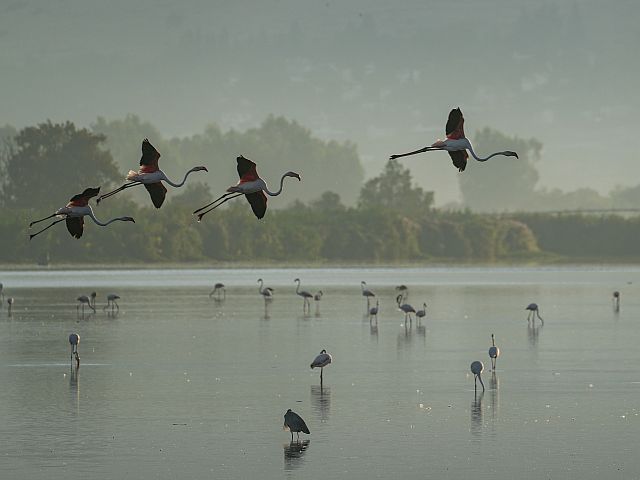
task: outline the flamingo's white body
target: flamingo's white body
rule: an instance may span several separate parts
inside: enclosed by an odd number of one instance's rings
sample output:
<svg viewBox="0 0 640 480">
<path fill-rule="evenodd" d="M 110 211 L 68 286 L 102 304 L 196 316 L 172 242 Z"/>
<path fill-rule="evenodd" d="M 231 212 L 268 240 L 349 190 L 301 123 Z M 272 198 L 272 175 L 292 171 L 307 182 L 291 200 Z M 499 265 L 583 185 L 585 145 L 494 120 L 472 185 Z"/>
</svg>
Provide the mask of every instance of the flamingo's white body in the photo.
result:
<svg viewBox="0 0 640 480">
<path fill-rule="evenodd" d="M 257 174 L 256 164 L 252 161 L 240 155 L 237 159 L 237 169 L 240 179 L 237 184 L 227 188 L 225 193 L 210 203 L 194 211 L 193 214 L 197 214 L 198 222 L 202 220 L 203 216 L 230 200 L 239 196 L 245 195 L 252 208 L 255 216 L 259 219 L 263 218 L 266 212 L 267 206 L 267 199 L 266 195 L 273 196 L 277 196 L 281 194 L 283 187 L 285 177 L 290 177 L 297 178 L 300 182 L 301 178 L 298 173 L 290 171 L 283 174 L 280 180 L 280 187 L 278 191 L 274 192 L 269 190 L 264 180 Z"/>
<path fill-rule="evenodd" d="M 323 377 L 323 368 L 328 365 L 332 363 L 332 356 L 327 353 L 324 348 L 320 353 L 320 354 L 316 356 L 312 363 L 310 365 L 310 369 L 317 368 L 321 369 L 320 379 L 322 385 Z"/>
</svg>

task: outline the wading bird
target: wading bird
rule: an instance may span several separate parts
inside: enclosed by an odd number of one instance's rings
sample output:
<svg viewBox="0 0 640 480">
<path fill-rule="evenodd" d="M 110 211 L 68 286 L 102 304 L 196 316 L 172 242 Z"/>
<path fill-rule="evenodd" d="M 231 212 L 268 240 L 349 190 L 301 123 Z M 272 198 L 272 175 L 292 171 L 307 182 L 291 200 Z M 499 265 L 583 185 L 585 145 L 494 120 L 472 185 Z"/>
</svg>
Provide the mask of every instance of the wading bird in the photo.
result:
<svg viewBox="0 0 640 480">
<path fill-rule="evenodd" d="M 370 299 L 376 296 L 375 295 L 371 290 L 365 288 L 367 284 L 366 283 L 365 281 L 361 281 L 362 296 L 366 297 L 367 303 L 367 310 L 371 309 L 370 308 Z"/>
<path fill-rule="evenodd" d="M 284 423 L 283 428 L 288 429 L 291 433 L 291 440 L 293 443 L 293 432 L 297 433 L 297 438 L 299 441 L 299 433 L 302 432 L 307 434 L 311 434 L 309 430 L 303 419 L 296 413 L 289 409 L 288 409 L 284 416 Z"/>
<path fill-rule="evenodd" d="M 118 312 L 119 310 L 119 306 L 116 300 L 121 298 L 118 295 L 114 294 L 110 294 L 108 295 L 107 296 L 107 304 L 104 308 L 103 306 L 103 311 L 108 308 L 110 307 L 113 312 L 114 306 L 115 306 Z"/>
<path fill-rule="evenodd" d="M 322 386 L 323 376 L 323 368 L 328 365 L 332 363 L 332 356 L 327 353 L 324 348 L 320 353 L 320 354 L 316 356 L 312 363 L 310 365 L 310 369 L 316 368 L 320 368 L 321 372 L 320 376 L 321 384 Z"/>
<path fill-rule="evenodd" d="M 320 302 L 323 296 L 323 292 L 324 291 L 320 290 L 314 295 L 314 301 L 316 305 L 316 316 L 320 316 Z"/>
<path fill-rule="evenodd" d="M 240 155 L 237 159 L 237 171 L 240 178 L 239 182 L 234 186 L 228 187 L 225 193 L 210 203 L 194 211 L 193 214 L 197 214 L 198 222 L 201 222 L 203 216 L 230 200 L 239 196 L 244 195 L 250 204 L 254 214 L 259 219 L 263 218 L 266 212 L 267 206 L 267 197 L 265 193 L 270 196 L 278 196 L 282 192 L 284 179 L 286 177 L 290 177 L 297 178 L 300 182 L 301 178 L 298 173 L 290 171 L 283 174 L 280 180 L 280 186 L 279 190 L 275 192 L 271 192 L 263 179 L 259 177 L 256 168 L 256 164 L 252 161 Z"/>
<path fill-rule="evenodd" d="M 533 320 L 534 322 L 536 316 L 540 319 L 542 324 L 544 324 L 544 320 L 542 318 L 539 313 L 539 308 L 537 304 L 535 303 L 531 303 L 524 309 L 529 311 L 527 319 L 529 321 Z"/>
<path fill-rule="evenodd" d="M 303 298 L 303 313 L 308 312 L 310 309 L 310 300 L 314 296 L 307 291 L 301 291 L 299 290 L 300 286 L 300 280 L 301 279 L 297 278 L 293 281 L 298 284 L 297 285 L 296 291 L 295 293 Z"/>
<path fill-rule="evenodd" d="M 613 294 L 612 298 L 614 310 L 617 312 L 620 308 L 620 292 L 618 291 L 614 291 Z M 0 285 L 0 292 L 1 290 L 1 283 Z"/>
<path fill-rule="evenodd" d="M 269 287 L 264 287 L 263 289 L 263 281 L 260 277 L 257 282 L 259 283 L 259 292 L 263 297 L 265 301 L 265 303 L 273 298 L 274 291 L 273 289 Z"/>
<path fill-rule="evenodd" d="M 403 311 L 405 315 L 405 326 L 407 318 L 409 319 L 409 322 L 412 322 L 411 313 L 416 313 L 415 309 L 410 304 L 402 303 L 403 299 L 403 296 L 404 295 L 400 294 L 396 297 L 396 301 L 398 305 L 399 310 Z"/>
<path fill-rule="evenodd" d="M 488 352 L 491 359 L 492 365 L 492 370 L 495 371 L 497 360 L 500 354 L 500 352 L 499 348 L 495 345 L 495 341 L 494 334 L 491 335 L 492 342 L 492 346 L 490 347 Z"/>
<path fill-rule="evenodd" d="M 13 297 L 9 297 L 7 300 L 8 308 L 7 312 L 10 317 L 12 313 L 12 308 L 14 303 L 14 299 Z"/>
<path fill-rule="evenodd" d="M 163 181 L 176 188 L 183 186 L 187 178 L 192 172 L 203 171 L 209 172 L 205 166 L 195 166 L 185 173 L 183 180 L 179 183 L 172 182 L 158 166 L 158 162 L 161 155 L 149 141 L 146 137 L 142 143 L 142 156 L 139 164 L 140 168 L 137 172 L 130 170 L 125 179 L 130 183 L 125 183 L 120 187 L 99 197 L 97 203 L 126 189 L 140 185 L 144 185 L 150 195 L 153 205 L 157 208 L 161 208 L 166 196 L 167 190 L 162 181 Z"/>
<path fill-rule="evenodd" d="M 475 361 L 473 362 L 472 362 L 470 367 L 471 371 L 474 375 L 474 392 L 477 388 L 477 381 L 479 380 L 482 386 L 483 391 L 484 393 L 485 388 L 481 378 L 481 374 L 484 370 L 484 366 L 482 362 L 480 361 Z"/>
<path fill-rule="evenodd" d="M 69 342 L 71 346 L 71 364 L 73 367 L 73 361 L 75 356 L 76 364 L 77 368 L 79 368 L 80 362 L 80 358 L 78 352 L 78 346 L 80 342 L 80 336 L 76 333 L 71 333 L 68 338 Z"/>
<path fill-rule="evenodd" d="M 210 292 L 209 297 L 210 298 L 215 294 L 217 294 L 217 300 L 221 300 L 220 296 L 220 292 L 222 292 L 225 300 L 226 298 L 226 292 L 225 285 L 221 283 L 217 283 L 214 285 L 214 289 Z"/>
<path fill-rule="evenodd" d="M 393 159 L 425 152 L 432 151 L 444 150 L 448 152 L 453 162 L 453 165 L 461 172 L 465 170 L 467 163 L 468 155 L 467 150 L 478 161 L 483 162 L 493 157 L 498 155 L 518 157 L 517 153 L 512 151 L 505 151 L 497 152 L 483 158 L 476 155 L 470 142 L 465 136 L 464 129 L 464 117 L 459 107 L 450 111 L 448 119 L 445 129 L 447 138 L 443 141 L 439 140 L 429 146 L 408 153 L 393 155 L 389 158 Z"/>
<path fill-rule="evenodd" d="M 132 217 L 121 217 L 115 218 L 103 223 L 96 219 L 92 209 L 88 204 L 90 199 L 98 195 L 100 188 L 86 188 L 83 192 L 72 197 L 67 205 L 59 209 L 53 214 L 30 223 L 29 229 L 35 224 L 54 217 L 60 217 L 43 229 L 35 233 L 30 235 L 31 239 L 60 222 L 66 219 L 66 225 L 69 232 L 72 236 L 78 239 L 82 237 L 84 225 L 84 216 L 88 216 L 98 225 L 104 227 L 115 221 L 119 221 L 136 222 Z"/>
<path fill-rule="evenodd" d="M 97 292 L 93 291 L 90 295 L 90 302 L 91 304 L 94 308 L 95 310 L 95 303 L 97 295 Z"/>
<path fill-rule="evenodd" d="M 1 297 L 2 301 L 4 301 L 5 296 L 3 292 L 3 285 L 4 284 L 0 283 L 0 299 Z"/>
<path fill-rule="evenodd" d="M 375 307 L 371 307 L 369 310 L 369 319 L 371 324 L 372 318 L 373 317 L 375 316 L 376 320 L 376 324 L 377 322 L 377 317 L 379 310 L 379 301 L 380 300 L 376 299 L 376 303 Z"/>
<path fill-rule="evenodd" d="M 79 303 L 77 305 L 77 313 L 79 309 L 82 305 L 82 314 L 84 317 L 84 306 L 85 304 L 95 312 L 96 311 L 92 304 L 91 303 L 90 299 L 86 295 L 82 295 L 76 298 Z"/>
<path fill-rule="evenodd" d="M 423 303 L 423 309 L 416 311 L 416 317 L 418 322 L 424 317 L 426 316 L 427 303 Z"/>
</svg>

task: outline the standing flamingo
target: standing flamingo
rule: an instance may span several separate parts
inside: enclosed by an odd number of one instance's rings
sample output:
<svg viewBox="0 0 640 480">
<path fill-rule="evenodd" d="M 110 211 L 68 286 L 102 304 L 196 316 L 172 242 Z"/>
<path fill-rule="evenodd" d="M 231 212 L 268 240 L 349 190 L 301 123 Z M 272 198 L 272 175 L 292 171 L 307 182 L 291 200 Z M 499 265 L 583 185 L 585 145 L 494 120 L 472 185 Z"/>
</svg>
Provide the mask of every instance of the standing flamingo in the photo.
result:
<svg viewBox="0 0 640 480">
<path fill-rule="evenodd" d="M 426 316 L 427 303 L 423 303 L 423 309 L 416 311 L 415 315 L 416 315 L 417 320 L 419 323 L 421 319 Z"/>
<path fill-rule="evenodd" d="M 269 287 L 264 287 L 263 289 L 263 281 L 260 277 L 257 282 L 259 283 L 259 292 L 263 297 L 265 301 L 265 305 L 267 303 L 266 302 L 273 299 L 274 290 L 273 289 Z"/>
<path fill-rule="evenodd" d="M 2 300 L 3 302 L 5 298 L 5 296 L 3 292 L 3 285 L 0 281 L 0 296 Z"/>
<path fill-rule="evenodd" d="M 328 365 L 332 363 L 332 356 L 327 353 L 325 349 L 324 349 L 318 354 L 310 365 L 311 369 L 320 367 L 321 371 L 320 377 L 321 383 L 321 387 L 323 380 L 323 368 Z"/>
<path fill-rule="evenodd" d="M 500 352 L 499 348 L 495 345 L 495 341 L 494 334 L 491 335 L 492 341 L 492 346 L 490 347 L 488 352 L 491 359 L 492 365 L 492 369 L 495 373 L 495 371 L 497 360 L 500 354 Z"/>
<path fill-rule="evenodd" d="M 57 210 L 54 214 L 32 222 L 29 224 L 29 228 L 35 224 L 53 217 L 60 217 L 43 229 L 35 233 L 30 235 L 31 239 L 58 223 L 66 219 L 67 229 L 72 236 L 78 239 L 82 237 L 84 226 L 84 216 L 88 216 L 98 225 L 104 227 L 115 221 L 119 221 L 136 222 L 132 217 L 118 217 L 103 223 L 97 220 L 90 205 L 88 203 L 91 198 L 98 195 L 100 188 L 86 188 L 83 192 L 72 197 L 67 205 Z"/>
<path fill-rule="evenodd" d="M 153 205 L 157 208 L 161 208 L 166 196 L 167 190 L 161 181 L 163 181 L 176 188 L 181 187 L 185 184 L 187 178 L 192 172 L 203 171 L 209 172 L 205 166 L 195 166 L 185 173 L 183 180 L 179 183 L 172 182 L 158 166 L 158 162 L 161 155 L 149 141 L 146 137 L 142 143 L 142 156 L 139 164 L 140 168 L 137 172 L 130 170 L 125 178 L 130 183 L 125 183 L 120 187 L 99 197 L 97 203 L 104 199 L 114 195 L 128 188 L 140 185 L 144 185 L 150 195 Z"/>
<path fill-rule="evenodd" d="M 7 312 L 10 317 L 12 314 L 12 309 L 14 302 L 15 301 L 13 297 L 9 297 L 7 300 L 8 308 Z"/>
<path fill-rule="evenodd" d="M 80 361 L 78 350 L 78 346 L 80 342 L 80 338 L 79 334 L 75 333 L 71 333 L 68 338 L 69 342 L 71 346 L 71 364 L 73 367 L 73 360 L 75 355 L 76 365 L 79 369 Z"/>
<path fill-rule="evenodd" d="M 310 300 L 314 296 L 307 291 L 301 291 L 299 290 L 300 286 L 300 280 L 301 279 L 297 278 L 293 282 L 297 283 L 296 294 L 302 297 L 303 299 L 303 313 L 310 311 Z"/>
<path fill-rule="evenodd" d="M 459 107 L 450 111 L 445 129 L 447 138 L 445 141 L 439 140 L 429 146 L 410 152 L 402 154 L 391 155 L 390 158 L 393 159 L 430 151 L 446 150 L 449 154 L 455 167 L 461 172 L 465 170 L 468 157 L 468 150 L 477 161 L 483 162 L 493 157 L 498 155 L 518 157 L 517 153 L 512 151 L 505 151 L 497 152 L 483 158 L 476 155 L 470 142 L 465 136 L 464 129 L 464 117 Z"/>
<path fill-rule="evenodd" d="M 79 303 L 77 305 L 77 312 L 79 309 L 81 305 L 82 307 L 82 314 L 84 317 L 84 307 L 85 303 L 89 308 L 91 308 L 95 314 L 96 310 L 91 303 L 90 299 L 86 295 L 82 295 L 76 298 Z"/>
<path fill-rule="evenodd" d="M 225 285 L 221 283 L 215 283 L 214 288 L 211 293 L 210 291 L 209 298 L 213 297 L 212 296 L 212 295 L 217 294 L 217 299 L 218 301 L 222 300 L 220 297 L 220 293 L 222 290 L 224 297 L 225 300 L 226 298 L 226 292 Z"/>
<path fill-rule="evenodd" d="M 395 287 L 395 290 L 401 294 L 403 295 L 403 301 L 405 301 L 408 299 L 409 293 L 408 288 L 406 285 L 402 284 Z"/>
<path fill-rule="evenodd" d="M 477 387 L 477 381 L 479 380 L 482 386 L 483 392 L 485 391 L 485 388 L 481 378 L 481 374 L 484 370 L 484 366 L 482 362 L 480 361 L 476 361 L 472 362 L 470 367 L 471 371 L 474 375 L 474 391 L 476 391 Z"/>
<path fill-rule="evenodd" d="M 535 303 L 531 303 L 524 309 L 529 311 L 527 319 L 528 319 L 528 321 L 534 320 L 535 323 L 535 317 L 537 314 L 537 316 L 541 321 L 542 325 L 544 325 L 544 321 L 540 315 L 539 312 L 539 308 L 537 304 Z"/>
<path fill-rule="evenodd" d="M 376 323 L 377 325 L 378 317 L 377 317 L 379 310 L 379 301 L 380 300 L 376 299 L 376 303 L 375 307 L 371 307 L 369 310 L 369 316 L 370 324 L 372 321 L 372 317 L 374 317 L 374 315 L 376 319 Z"/>
<path fill-rule="evenodd" d="M 256 164 L 252 161 L 240 155 L 237 159 L 237 171 L 240 178 L 239 182 L 234 186 L 228 187 L 225 193 L 210 203 L 194 211 L 193 214 L 197 214 L 199 223 L 203 216 L 228 201 L 241 195 L 245 195 L 256 217 L 259 219 L 263 218 L 266 212 L 267 204 L 267 198 L 265 193 L 271 196 L 278 196 L 282 192 L 284 179 L 286 177 L 290 177 L 297 178 L 300 182 L 301 178 L 298 173 L 290 171 L 283 174 L 280 180 L 280 186 L 279 190 L 275 192 L 271 192 L 263 179 L 259 177 L 256 168 Z"/>
<path fill-rule="evenodd" d="M 90 302 L 94 309 L 95 311 L 95 303 L 97 295 L 97 292 L 93 291 L 90 295 Z"/>
<path fill-rule="evenodd" d="M 411 313 L 416 313 L 415 309 L 410 304 L 402 303 L 403 299 L 403 296 L 404 295 L 400 294 L 396 297 L 396 301 L 400 310 L 404 312 L 405 316 L 405 327 L 406 325 L 406 321 L 408 317 L 410 323 L 412 322 Z"/>
<path fill-rule="evenodd" d="M 617 313 L 619 311 L 620 307 L 620 292 L 618 291 L 614 291 L 613 293 L 613 297 L 612 297 L 614 309 Z M 0 285 L 0 293 L 1 291 L 1 283 Z"/>
<path fill-rule="evenodd" d="M 367 303 L 367 312 L 370 308 L 370 299 L 376 295 L 370 290 L 365 288 L 367 285 L 365 281 L 361 281 L 362 296 L 366 297 Z"/>
<path fill-rule="evenodd" d="M 314 301 L 316 305 L 316 316 L 320 316 L 320 302 L 323 296 L 323 292 L 324 291 L 320 290 L 313 296 Z"/>
<path fill-rule="evenodd" d="M 118 295 L 114 294 L 108 294 L 107 297 L 107 304 L 104 308 L 103 306 L 103 311 L 110 307 L 113 312 L 114 304 L 118 312 L 119 310 L 119 306 L 116 300 L 121 298 Z"/>
</svg>

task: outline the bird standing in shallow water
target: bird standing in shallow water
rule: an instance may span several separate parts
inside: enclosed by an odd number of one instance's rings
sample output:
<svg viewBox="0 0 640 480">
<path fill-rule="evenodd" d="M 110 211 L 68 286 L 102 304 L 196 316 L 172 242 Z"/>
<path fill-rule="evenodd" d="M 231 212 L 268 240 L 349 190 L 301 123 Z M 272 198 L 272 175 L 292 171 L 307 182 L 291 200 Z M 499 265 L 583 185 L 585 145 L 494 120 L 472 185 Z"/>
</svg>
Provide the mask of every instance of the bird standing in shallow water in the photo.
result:
<svg viewBox="0 0 640 480">
<path fill-rule="evenodd" d="M 541 321 L 542 325 L 544 325 L 544 321 L 540 315 L 539 312 L 539 308 L 537 304 L 535 303 L 531 303 L 524 309 L 529 311 L 527 319 L 529 321 L 533 320 L 535 323 L 535 319 L 536 315 Z"/>
<path fill-rule="evenodd" d="M 471 371 L 474 375 L 474 392 L 477 388 L 477 381 L 479 380 L 482 386 L 483 391 L 484 393 L 485 388 L 481 378 L 481 374 L 484 370 L 484 366 L 482 362 L 480 361 L 475 361 L 473 362 L 472 362 L 470 367 Z"/>
<path fill-rule="evenodd" d="M 402 303 L 403 299 L 404 298 L 402 294 L 400 294 L 396 297 L 396 301 L 398 305 L 399 310 L 403 311 L 405 315 L 405 327 L 406 325 L 407 317 L 410 323 L 412 322 L 411 313 L 416 313 L 415 309 L 410 304 Z"/>
<path fill-rule="evenodd" d="M 297 433 L 297 438 L 299 441 L 299 433 L 302 432 L 307 434 L 311 434 L 306 424 L 302 418 L 298 414 L 294 412 L 290 409 L 288 409 L 284 416 L 284 423 L 283 427 L 291 432 L 291 442 L 293 442 L 293 432 Z"/>
<path fill-rule="evenodd" d="M 267 303 L 266 302 L 273 299 L 274 290 L 272 288 L 268 287 L 263 287 L 263 281 L 260 277 L 257 282 L 259 283 L 259 292 L 263 297 L 265 301 L 265 305 Z"/>
<path fill-rule="evenodd" d="M 76 365 L 79 369 L 80 361 L 78 351 L 78 347 L 80 340 L 80 336 L 76 333 L 71 333 L 68 338 L 69 342 L 71 346 L 71 364 L 73 367 L 73 360 L 75 355 Z"/>
<path fill-rule="evenodd" d="M 492 341 L 492 346 L 490 347 L 488 352 L 491 359 L 492 365 L 492 370 L 495 371 L 497 360 L 500 354 L 500 350 L 499 349 L 495 344 L 495 339 L 493 334 L 491 335 Z"/>
<path fill-rule="evenodd" d="M 310 309 L 310 299 L 314 297 L 307 291 L 301 291 L 299 290 L 300 286 L 300 280 L 301 279 L 297 278 L 293 282 L 297 283 L 296 294 L 302 297 L 303 299 L 303 314 L 308 312 Z"/>
<path fill-rule="evenodd" d="M 323 368 L 328 365 L 332 363 L 332 356 L 327 353 L 324 348 L 320 353 L 320 354 L 316 356 L 312 363 L 310 365 L 310 369 L 316 368 L 320 368 L 321 370 L 320 378 L 321 382 L 321 387 L 323 380 Z"/>
<path fill-rule="evenodd" d="M 375 307 L 371 307 L 369 310 L 369 316 L 370 324 L 372 321 L 372 319 L 375 315 L 376 321 L 376 325 L 377 323 L 377 317 L 379 310 L 379 300 L 376 300 L 376 304 Z"/>
<path fill-rule="evenodd" d="M 140 162 L 140 167 L 137 172 L 130 170 L 125 178 L 128 182 L 116 189 L 101 196 L 97 199 L 97 203 L 126 189 L 140 185 L 144 185 L 150 195 L 153 205 L 157 208 L 161 208 L 166 196 L 167 190 L 161 181 L 163 181 L 174 187 L 182 187 L 186 181 L 187 177 L 193 172 L 202 171 L 208 172 L 207 168 L 203 166 L 197 166 L 187 171 L 181 183 L 173 183 L 158 166 L 158 162 L 161 155 L 149 141 L 146 137 L 142 143 L 142 156 Z"/>
<path fill-rule="evenodd" d="M 217 294 L 217 300 L 222 300 L 220 297 L 220 292 L 222 291 L 224 295 L 224 299 L 226 299 L 226 292 L 225 285 L 221 283 L 217 283 L 214 285 L 214 289 L 210 292 L 209 297 L 210 298 L 215 294 Z"/>
<path fill-rule="evenodd" d="M 266 212 L 267 206 L 267 197 L 265 193 L 271 196 L 278 196 L 282 192 L 284 179 L 286 177 L 290 177 L 297 178 L 300 182 L 301 178 L 298 173 L 290 171 L 283 174 L 280 180 L 280 186 L 279 190 L 275 192 L 271 192 L 268 188 L 265 181 L 259 177 L 256 168 L 256 164 L 252 161 L 240 155 L 237 159 L 237 171 L 240 178 L 239 182 L 234 186 L 228 187 L 225 193 L 210 203 L 194 211 L 193 214 L 197 214 L 198 222 L 202 220 L 203 216 L 230 200 L 239 196 L 244 195 L 250 204 L 255 216 L 259 219 L 263 218 Z"/>
<path fill-rule="evenodd" d="M 366 297 L 367 303 L 367 312 L 370 308 L 370 299 L 374 297 L 375 297 L 375 293 L 374 293 L 370 290 L 367 288 L 365 288 L 367 285 L 365 281 L 361 281 L 362 296 Z"/>
<path fill-rule="evenodd" d="M 416 311 L 415 315 L 416 315 L 417 320 L 418 324 L 426 315 L 427 304 L 425 303 L 423 303 L 423 309 Z"/>
<path fill-rule="evenodd" d="M 615 311 L 618 312 L 620 308 L 620 293 L 619 291 L 615 291 L 614 290 L 612 299 L 613 301 L 613 306 Z M 1 289 L 1 285 L 0 283 L 0 287 Z"/>
<path fill-rule="evenodd" d="M 116 308 L 119 312 L 119 306 L 116 300 L 121 298 L 118 295 L 114 294 L 110 294 L 108 295 L 107 296 L 107 303 L 104 308 L 103 306 L 103 311 L 110 307 L 113 312 L 114 304 Z"/>
<path fill-rule="evenodd" d="M 66 220 L 67 229 L 72 236 L 78 239 L 82 237 L 84 225 L 84 216 L 88 216 L 98 225 L 104 227 L 115 221 L 121 221 L 136 222 L 132 217 L 120 217 L 112 219 L 104 223 L 100 222 L 95 216 L 91 207 L 87 204 L 91 198 L 98 195 L 100 188 L 86 188 L 83 192 L 72 197 L 67 205 L 59 209 L 53 214 L 30 223 L 29 229 L 35 224 L 53 217 L 60 217 L 49 225 L 36 233 L 29 235 L 31 239 L 50 228 L 61 221 Z"/>
<path fill-rule="evenodd" d="M 82 295 L 77 298 L 78 303 L 79 302 L 77 305 L 77 311 L 82 305 L 82 314 L 84 317 L 84 305 L 86 304 L 95 314 L 96 310 L 91 303 L 90 299 L 86 295 Z"/>
<path fill-rule="evenodd" d="M 7 300 L 8 308 L 7 312 L 10 317 L 12 314 L 12 308 L 14 303 L 14 299 L 13 297 L 9 297 Z"/>
<path fill-rule="evenodd" d="M 450 111 L 445 130 L 447 138 L 443 141 L 439 140 L 431 145 L 418 150 L 402 154 L 391 155 L 389 159 L 394 159 L 402 157 L 430 151 L 446 150 L 449 154 L 455 167 L 461 172 L 465 170 L 467 163 L 468 155 L 467 150 L 478 161 L 483 162 L 493 157 L 498 155 L 518 157 L 517 153 L 512 151 L 505 151 L 497 152 L 483 158 L 476 155 L 470 142 L 465 136 L 464 129 L 464 117 L 459 107 Z"/>
</svg>

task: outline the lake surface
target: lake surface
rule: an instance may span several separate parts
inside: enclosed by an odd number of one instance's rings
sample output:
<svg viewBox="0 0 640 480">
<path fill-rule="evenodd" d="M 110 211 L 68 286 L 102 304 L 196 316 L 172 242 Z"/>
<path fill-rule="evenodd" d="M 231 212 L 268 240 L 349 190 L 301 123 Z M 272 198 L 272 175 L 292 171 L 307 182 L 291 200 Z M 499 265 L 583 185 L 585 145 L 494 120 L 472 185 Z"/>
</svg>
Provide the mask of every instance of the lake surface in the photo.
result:
<svg viewBox="0 0 640 480">
<path fill-rule="evenodd" d="M 5 299 L 0 314 L 0 478 L 5 479 L 73 479 L 332 478 L 623 479 L 640 477 L 640 371 L 640 269 L 636 267 L 557 267 L 551 268 L 439 268 L 37 271 L 0 271 L 5 295 L 16 298 L 10 316 Z M 427 317 L 408 326 L 395 304 L 395 285 L 408 285 L 408 302 L 417 309 L 427 302 Z M 282 430 L 284 412 L 289 408 L 303 416 L 312 434 L 291 445 L 289 432 Z M 293 281 L 299 276 L 304 290 L 325 292 L 321 302 L 305 315 Z M 377 322 L 370 323 L 360 285 L 364 279 L 381 303 Z M 334 356 L 320 388 L 319 371 L 308 366 L 323 347 Z M 469 366 L 473 360 L 483 360 L 486 391 L 475 393 Z M 97 291 L 97 313 L 77 313 L 75 297 Z M 73 330 L 81 335 L 79 370 L 71 369 L 68 336 Z M 492 332 L 501 351 L 495 375 L 491 374 L 488 353 Z M 267 307 L 256 289 L 258 277 L 275 289 L 274 299 Z M 544 322 L 528 323 L 525 305 L 537 301 Z M 103 310 L 108 293 L 120 294 L 118 314 Z M 214 282 L 226 284 L 226 301 L 208 298 Z M 621 311 L 613 311 L 612 291 L 621 291 Z"/>
</svg>

